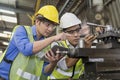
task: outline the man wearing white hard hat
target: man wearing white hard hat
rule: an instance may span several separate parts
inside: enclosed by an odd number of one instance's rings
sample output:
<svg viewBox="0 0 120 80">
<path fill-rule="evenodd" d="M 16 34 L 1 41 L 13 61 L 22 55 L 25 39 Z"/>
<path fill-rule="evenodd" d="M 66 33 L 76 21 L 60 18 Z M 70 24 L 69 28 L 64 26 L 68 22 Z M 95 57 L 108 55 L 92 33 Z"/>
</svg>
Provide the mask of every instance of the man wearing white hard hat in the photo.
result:
<svg viewBox="0 0 120 80">
<path fill-rule="evenodd" d="M 71 13 L 67 13 L 69 12 L 66 13 L 61 17 L 60 22 L 60 27 L 62 28 L 63 32 L 71 34 L 72 36 L 67 37 L 67 40 L 63 41 L 55 42 L 50 45 L 52 46 L 57 45 L 62 46 L 68 48 L 73 48 L 71 49 L 78 48 L 79 48 L 80 30 L 81 32 L 81 20 L 78 18 L 77 17 L 75 14 Z M 52 73 L 49 78 L 52 79 L 70 79 L 68 78 L 72 79 L 70 78 L 74 79 L 78 79 L 80 75 L 82 75 L 84 72 L 84 66 L 82 62 L 82 59 L 70 58 L 67 55 L 65 56 L 58 62 L 56 67 Z M 89 36 L 88 38 L 88 35 L 85 39 L 85 43 L 86 42 L 88 43 L 84 46 L 89 47 L 91 43 L 94 38 L 94 36 Z"/>
</svg>

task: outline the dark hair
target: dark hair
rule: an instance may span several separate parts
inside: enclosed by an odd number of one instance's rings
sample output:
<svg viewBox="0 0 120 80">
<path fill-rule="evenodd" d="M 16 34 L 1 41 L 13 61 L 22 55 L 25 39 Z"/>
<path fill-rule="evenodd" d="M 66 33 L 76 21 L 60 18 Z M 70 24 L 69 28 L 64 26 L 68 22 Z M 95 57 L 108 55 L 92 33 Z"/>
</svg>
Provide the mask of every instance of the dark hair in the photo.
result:
<svg viewBox="0 0 120 80">
<path fill-rule="evenodd" d="M 68 29 L 66 28 L 62 29 L 62 31 L 64 32 Z M 81 24 L 79 24 L 79 25 L 81 29 Z"/>
<path fill-rule="evenodd" d="M 64 32 L 68 29 L 66 28 L 62 29 L 62 31 Z"/>
<path fill-rule="evenodd" d="M 35 19 L 36 20 L 37 19 L 41 21 L 42 22 L 48 22 L 56 25 L 58 24 L 54 22 L 47 19 L 43 16 L 41 15 L 37 15 Z"/>
</svg>

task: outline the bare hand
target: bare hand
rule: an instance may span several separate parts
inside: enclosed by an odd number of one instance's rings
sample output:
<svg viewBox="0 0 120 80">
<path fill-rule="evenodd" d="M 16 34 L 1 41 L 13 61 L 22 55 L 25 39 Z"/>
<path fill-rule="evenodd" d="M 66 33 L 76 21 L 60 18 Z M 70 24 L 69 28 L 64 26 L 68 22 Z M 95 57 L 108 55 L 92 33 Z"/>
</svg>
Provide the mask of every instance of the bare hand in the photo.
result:
<svg viewBox="0 0 120 80">
<path fill-rule="evenodd" d="M 101 33 L 105 30 L 101 27 L 96 27 L 95 31 L 96 29 L 96 32 Z"/>
<path fill-rule="evenodd" d="M 97 36 L 91 35 L 87 35 L 86 37 L 85 35 L 84 42 L 85 40 L 85 45 L 86 47 L 90 47 L 91 46 L 93 41 L 95 40 Z"/>
<path fill-rule="evenodd" d="M 59 55 L 61 54 L 56 54 L 56 55 L 51 51 L 53 50 L 50 50 L 46 53 L 45 58 L 47 58 L 48 59 L 50 63 L 56 64 L 63 56 Z"/>
</svg>

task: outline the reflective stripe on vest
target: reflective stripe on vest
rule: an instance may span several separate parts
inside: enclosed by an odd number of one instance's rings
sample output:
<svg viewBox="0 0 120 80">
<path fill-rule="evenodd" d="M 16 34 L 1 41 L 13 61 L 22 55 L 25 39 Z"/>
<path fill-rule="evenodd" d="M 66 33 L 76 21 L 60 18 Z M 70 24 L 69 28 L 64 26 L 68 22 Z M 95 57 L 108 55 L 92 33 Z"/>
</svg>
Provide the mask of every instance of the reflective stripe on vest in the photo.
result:
<svg viewBox="0 0 120 80">
<path fill-rule="evenodd" d="M 29 80 L 39 80 L 41 78 L 37 76 L 27 72 L 25 72 L 21 69 L 20 68 L 17 70 L 17 74 L 21 77 Z"/>
<path fill-rule="evenodd" d="M 56 71 L 57 71 L 61 74 L 65 76 L 71 77 L 72 73 L 73 72 L 67 72 L 63 70 L 62 70 L 59 68 L 57 68 Z M 78 74 L 82 75 L 80 74 L 83 74 L 83 69 L 84 71 L 83 67 L 84 69 L 83 65 L 81 65 L 80 70 L 76 71 L 75 71 L 74 75 Z M 52 75 L 50 75 L 50 79 L 57 79 Z"/>
<path fill-rule="evenodd" d="M 57 71 L 62 74 L 66 76 L 72 76 L 72 72 L 65 72 L 65 71 L 60 69 L 59 67 L 57 70 Z M 75 71 L 74 75 L 79 73 L 79 71 Z"/>
<path fill-rule="evenodd" d="M 50 75 L 48 79 L 48 80 L 51 79 L 57 79 L 52 75 Z"/>
</svg>

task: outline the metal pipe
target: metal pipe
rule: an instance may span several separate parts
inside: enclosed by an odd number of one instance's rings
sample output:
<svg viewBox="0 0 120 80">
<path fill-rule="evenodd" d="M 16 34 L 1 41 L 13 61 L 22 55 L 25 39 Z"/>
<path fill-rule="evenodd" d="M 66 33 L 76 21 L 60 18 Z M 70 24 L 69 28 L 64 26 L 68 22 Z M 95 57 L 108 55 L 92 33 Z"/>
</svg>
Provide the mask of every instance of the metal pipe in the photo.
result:
<svg viewBox="0 0 120 80">
<path fill-rule="evenodd" d="M 35 14 L 35 12 L 36 14 L 39 9 L 40 4 L 41 0 L 36 0 L 35 11 L 34 15 L 32 16 L 31 16 L 28 14 L 27 13 L 28 17 L 32 20 L 32 25 L 34 25 Z"/>
<path fill-rule="evenodd" d="M 105 6 L 112 2 L 114 0 L 108 0 L 104 3 L 104 7 Z"/>
<path fill-rule="evenodd" d="M 86 5 L 86 2 L 88 1 L 84 0 L 81 4 L 80 6 L 79 4 L 79 7 L 74 13 L 77 15 L 83 10 Z"/>
<path fill-rule="evenodd" d="M 73 7 L 76 6 L 77 1 L 76 3 L 77 0 L 70 0 L 70 1 L 67 5 L 64 10 L 64 12 L 68 11 L 71 12 L 71 9 L 75 8 Z M 76 5 L 74 5 L 74 4 L 75 4 Z"/>
<path fill-rule="evenodd" d="M 113 16 L 115 23 L 116 24 L 112 27 L 116 27 L 117 25 L 117 16 L 118 18 L 117 13 L 115 2 L 114 0 L 112 3 L 112 10 L 114 11 L 112 11 L 114 18 Z M 118 21 L 118 23 L 119 23 L 119 22 Z"/>
<path fill-rule="evenodd" d="M 74 12 L 79 6 L 81 2 L 81 0 L 80 0 L 75 4 L 74 8 L 72 8 L 71 12 Z"/>
<path fill-rule="evenodd" d="M 116 1 L 113 1 L 114 7 L 113 7 L 115 15 L 116 22 L 116 26 L 115 26 L 116 28 L 119 24 L 119 23 L 118 11 L 119 7 L 118 9 L 117 6 Z"/>
<path fill-rule="evenodd" d="M 115 26 L 116 23 L 115 22 L 113 10 L 112 5 L 108 5 L 110 12 L 111 21 L 113 26 Z"/>
<path fill-rule="evenodd" d="M 67 0 L 63 6 L 59 13 L 60 16 L 62 12 L 70 0 Z"/>
<path fill-rule="evenodd" d="M 116 4 L 117 12 L 117 16 L 118 16 L 120 16 L 120 8 L 119 10 L 120 6 L 119 0 L 116 0 Z M 118 17 L 117 17 L 118 19 L 118 26 L 116 27 L 120 27 L 119 21 L 120 23 L 120 18 Z"/>
<path fill-rule="evenodd" d="M 35 10 L 35 14 L 39 9 L 39 8 L 41 0 L 36 0 Z"/>
<path fill-rule="evenodd" d="M 89 8 L 92 8 L 92 0 L 89 0 Z"/>
<path fill-rule="evenodd" d="M 99 27 L 97 26 L 105 28 L 107 27 L 105 25 L 101 25 L 89 22 L 87 22 L 87 26 L 88 25 L 94 26 Z"/>
</svg>

